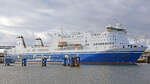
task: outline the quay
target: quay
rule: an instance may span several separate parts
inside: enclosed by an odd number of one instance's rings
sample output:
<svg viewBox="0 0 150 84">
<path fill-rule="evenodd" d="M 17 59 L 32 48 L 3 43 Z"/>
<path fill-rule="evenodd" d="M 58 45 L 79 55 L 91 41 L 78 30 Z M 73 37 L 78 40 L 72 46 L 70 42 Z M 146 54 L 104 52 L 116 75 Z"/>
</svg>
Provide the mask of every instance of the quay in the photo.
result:
<svg viewBox="0 0 150 84">
<path fill-rule="evenodd" d="M 137 61 L 137 63 L 150 63 L 150 48 L 147 48 L 142 55 Z"/>
</svg>

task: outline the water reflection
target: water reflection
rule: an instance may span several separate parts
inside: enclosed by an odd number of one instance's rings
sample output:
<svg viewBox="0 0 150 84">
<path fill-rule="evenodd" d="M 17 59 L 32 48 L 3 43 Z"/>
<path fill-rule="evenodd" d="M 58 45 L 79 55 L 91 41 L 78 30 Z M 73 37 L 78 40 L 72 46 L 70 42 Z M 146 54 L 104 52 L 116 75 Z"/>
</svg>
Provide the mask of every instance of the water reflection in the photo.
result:
<svg viewBox="0 0 150 84">
<path fill-rule="evenodd" d="M 81 67 L 65 67 L 61 65 L 47 65 L 47 67 L 41 67 L 41 65 L 35 64 L 30 64 L 25 67 L 20 67 L 22 66 L 18 64 L 16 65 L 10 66 L 6 66 L 0 65 L 0 84 L 150 84 L 150 79 L 149 81 L 150 75 L 149 71 L 150 69 L 150 68 L 148 64 L 144 64 L 128 65 L 81 65 Z"/>
</svg>

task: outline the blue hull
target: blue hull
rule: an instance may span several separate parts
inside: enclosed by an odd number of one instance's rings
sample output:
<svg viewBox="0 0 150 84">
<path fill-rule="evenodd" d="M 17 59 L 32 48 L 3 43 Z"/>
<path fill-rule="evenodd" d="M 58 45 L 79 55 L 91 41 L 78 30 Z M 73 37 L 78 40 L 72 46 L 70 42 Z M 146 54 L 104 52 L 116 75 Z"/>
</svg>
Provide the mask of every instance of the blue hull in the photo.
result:
<svg viewBox="0 0 150 84">
<path fill-rule="evenodd" d="M 19 56 L 23 58 L 27 58 L 29 60 L 27 61 L 34 62 L 38 62 L 42 61 L 40 60 L 35 59 L 38 57 L 39 58 L 44 56 L 45 58 L 45 55 L 48 59 L 48 61 L 53 62 L 63 62 L 64 60 L 64 56 L 67 55 L 70 57 L 74 57 L 76 56 L 80 57 L 81 63 L 84 64 L 129 64 L 136 63 L 137 59 L 141 56 L 142 52 L 113 52 L 109 53 L 111 52 L 107 53 L 107 52 L 102 53 L 98 53 L 94 52 L 96 53 L 72 53 L 74 54 L 69 53 L 65 54 L 64 53 L 56 54 L 58 53 L 52 54 L 28 54 L 20 55 L 22 54 L 18 55 L 8 55 L 14 58 L 12 59 L 15 59 L 15 61 L 20 61 L 20 59 L 17 59 L 17 56 Z"/>
</svg>

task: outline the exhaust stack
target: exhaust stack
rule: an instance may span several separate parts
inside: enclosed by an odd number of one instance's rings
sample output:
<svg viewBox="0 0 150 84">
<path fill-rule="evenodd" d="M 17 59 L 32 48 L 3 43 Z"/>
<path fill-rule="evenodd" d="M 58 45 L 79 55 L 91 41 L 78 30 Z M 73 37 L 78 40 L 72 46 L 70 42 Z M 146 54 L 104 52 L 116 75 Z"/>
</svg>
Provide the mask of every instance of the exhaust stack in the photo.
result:
<svg viewBox="0 0 150 84">
<path fill-rule="evenodd" d="M 44 47 L 44 46 L 43 42 L 41 38 L 36 38 L 35 42 L 35 46 L 38 47 Z"/>
<path fill-rule="evenodd" d="M 22 36 L 18 36 L 16 39 L 17 44 L 16 42 L 17 45 L 15 46 L 21 48 L 26 48 L 26 43 L 25 45 L 24 37 Z"/>
</svg>

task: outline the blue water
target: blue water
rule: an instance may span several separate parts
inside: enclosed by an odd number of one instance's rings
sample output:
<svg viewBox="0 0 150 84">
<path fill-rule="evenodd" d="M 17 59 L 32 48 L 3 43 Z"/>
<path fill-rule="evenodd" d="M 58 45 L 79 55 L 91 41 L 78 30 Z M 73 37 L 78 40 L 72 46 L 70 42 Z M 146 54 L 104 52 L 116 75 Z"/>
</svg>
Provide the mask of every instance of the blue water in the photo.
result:
<svg viewBox="0 0 150 84">
<path fill-rule="evenodd" d="M 0 84 L 150 84 L 150 64 L 146 64 L 128 65 L 82 65 L 80 66 L 82 67 L 78 68 L 65 67 L 61 65 L 47 65 L 47 67 L 41 67 L 41 65 L 39 64 L 28 64 L 27 67 L 21 67 L 21 65 L 19 64 L 12 64 L 12 66 L 5 66 L 1 64 L 0 67 Z"/>
</svg>

